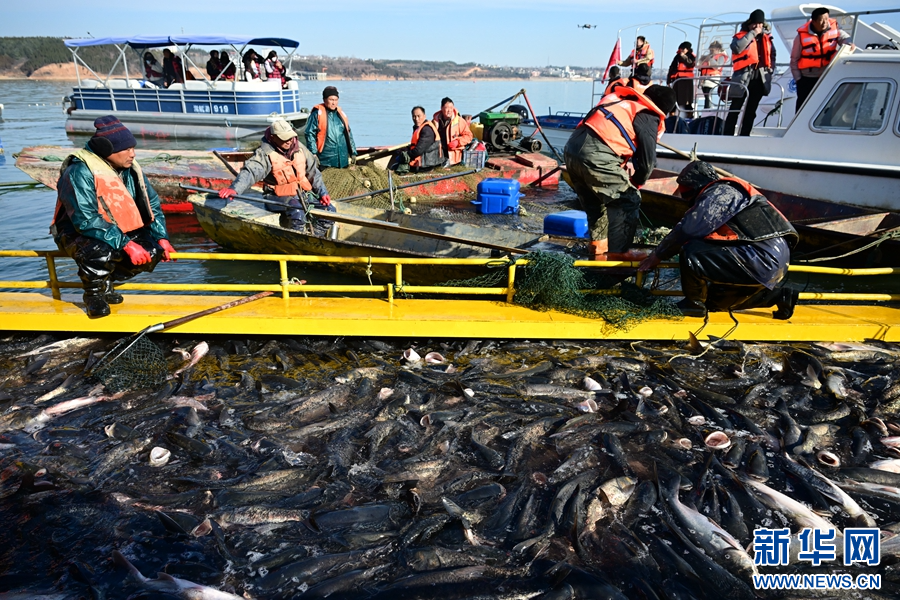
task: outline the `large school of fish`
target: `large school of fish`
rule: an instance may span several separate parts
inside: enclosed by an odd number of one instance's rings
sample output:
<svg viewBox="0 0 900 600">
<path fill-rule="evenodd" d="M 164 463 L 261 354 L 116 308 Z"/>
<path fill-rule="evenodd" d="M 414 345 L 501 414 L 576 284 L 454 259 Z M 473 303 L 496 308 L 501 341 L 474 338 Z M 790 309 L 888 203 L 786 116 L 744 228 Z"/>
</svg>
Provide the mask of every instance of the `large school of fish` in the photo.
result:
<svg viewBox="0 0 900 600">
<path fill-rule="evenodd" d="M 111 394 L 82 374 L 113 341 L 106 339 L 11 336 L 0 341 L 0 599 L 169 598 L 202 599 L 237 598 L 471 598 L 608 599 L 898 598 L 900 588 L 900 419 L 900 346 L 872 340 L 863 344 L 753 344 L 719 340 L 709 343 L 537 342 L 317 339 L 192 340 L 159 338 L 169 356 L 170 379 L 161 390 Z M 791 558 L 797 558 L 797 533 L 805 527 L 842 530 L 851 526 L 881 528 L 881 564 L 843 566 L 842 562 L 763 567 L 754 564 L 753 531 L 760 527 L 792 530 Z M 759 573 L 881 573 L 880 591 L 756 591 L 752 577 Z"/>
</svg>

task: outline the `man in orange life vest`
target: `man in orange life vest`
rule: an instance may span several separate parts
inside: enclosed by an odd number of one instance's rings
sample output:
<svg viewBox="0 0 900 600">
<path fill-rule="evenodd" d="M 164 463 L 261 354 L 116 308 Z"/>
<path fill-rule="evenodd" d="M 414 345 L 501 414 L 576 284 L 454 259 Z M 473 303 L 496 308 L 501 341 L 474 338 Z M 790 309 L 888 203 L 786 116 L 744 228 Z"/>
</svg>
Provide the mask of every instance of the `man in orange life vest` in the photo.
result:
<svg viewBox="0 0 900 600">
<path fill-rule="evenodd" d="M 83 148 L 64 159 L 57 186 L 58 198 L 50 231 L 60 249 L 75 260 L 84 291 L 83 297 L 87 314 L 91 319 L 110 315 L 110 304 L 123 303 L 123 297 L 114 290 L 113 282 L 130 279 L 140 272 L 152 271 L 160 260 L 168 262 L 174 249 L 169 242 L 164 218 L 157 193 L 150 185 L 134 158 L 136 141 L 131 132 L 114 115 L 95 119 L 96 132 Z"/>
<path fill-rule="evenodd" d="M 344 168 L 355 163 L 357 151 L 347 117 L 338 105 L 339 99 L 338 90 L 333 86 L 327 86 L 323 91 L 323 102 L 313 108 L 307 121 L 305 137 L 307 148 L 317 157 L 322 168 L 334 167 L 339 168 Z"/>
<path fill-rule="evenodd" d="M 311 208 L 336 212 L 322 178 L 316 157 L 300 143 L 293 127 L 283 119 L 276 119 L 264 133 L 260 146 L 244 164 L 240 172 L 230 186 L 219 191 L 219 197 L 229 200 L 242 193 L 256 183 L 262 181 L 265 194 L 282 203 L 287 203 L 289 207 L 272 204 L 265 204 L 267 210 L 281 213 L 280 227 L 304 231 L 306 224 L 306 215 L 299 200 L 299 194 L 303 193 Z M 315 233 L 323 236 L 331 222 L 319 221 Z M 317 199 L 312 196 L 309 192 L 313 192 Z"/>
<path fill-rule="evenodd" d="M 770 93 L 776 58 L 775 47 L 770 32 L 770 26 L 765 21 L 764 11 L 757 9 L 751 13 L 749 19 L 742 24 L 740 30 L 731 41 L 733 75 L 731 81 L 745 85 L 748 92 L 735 98 L 731 103 L 724 127 L 724 135 L 734 135 L 741 108 L 746 100 L 746 106 L 740 128 L 739 136 L 749 136 L 755 121 L 758 106 L 762 98 Z"/>
<path fill-rule="evenodd" d="M 577 194 L 588 217 L 595 253 L 624 253 L 630 248 L 638 225 L 641 197 L 638 188 L 646 182 L 656 163 L 656 143 L 664 131 L 664 118 L 675 107 L 675 92 L 669 88 L 656 85 L 648 87 L 644 94 L 625 86 L 618 87 L 589 112 L 572 134 L 564 149 L 568 180 Z M 630 159 L 633 166 L 633 174 L 629 175 L 625 168 Z"/>
<path fill-rule="evenodd" d="M 693 161 L 677 177 L 679 195 L 693 204 L 682 219 L 639 266 L 640 271 L 652 270 L 662 261 L 680 253 L 681 285 L 686 298 L 677 305 L 686 316 L 706 316 L 707 311 L 725 311 L 776 306 L 774 318 L 785 319 L 791 318 L 798 295 L 797 291 L 782 285 L 787 274 L 791 247 L 799 240 L 796 231 L 777 209 L 756 189 L 740 179 L 720 179 L 712 166 L 702 161 Z"/>
<path fill-rule="evenodd" d="M 791 55 L 790 66 L 797 90 L 796 111 L 800 109 L 825 69 L 837 52 L 839 45 L 850 45 L 855 50 L 848 33 L 840 29 L 835 19 L 831 19 L 827 8 L 821 6 L 812 12 L 811 19 L 797 30 L 798 35 L 794 39 Z"/>
<path fill-rule="evenodd" d="M 400 152 L 395 156 L 390 167 L 400 173 L 405 173 L 411 171 L 418 172 L 442 165 L 444 161 L 441 141 L 437 127 L 433 121 L 427 120 L 424 108 L 420 106 L 412 108 L 413 133 L 408 149 Z"/>
<path fill-rule="evenodd" d="M 448 96 L 441 100 L 441 110 L 433 114 L 432 120 L 438 128 L 443 153 L 446 158 L 445 166 L 450 166 L 460 163 L 463 157 L 463 150 L 473 139 L 473 135 L 470 129 L 468 121 L 459 114 L 455 107 L 453 102 Z"/>
<path fill-rule="evenodd" d="M 635 47 L 624 61 L 619 61 L 618 66 L 635 67 L 642 64 L 646 64 L 652 69 L 654 62 L 654 53 L 644 36 L 636 36 Z"/>
</svg>

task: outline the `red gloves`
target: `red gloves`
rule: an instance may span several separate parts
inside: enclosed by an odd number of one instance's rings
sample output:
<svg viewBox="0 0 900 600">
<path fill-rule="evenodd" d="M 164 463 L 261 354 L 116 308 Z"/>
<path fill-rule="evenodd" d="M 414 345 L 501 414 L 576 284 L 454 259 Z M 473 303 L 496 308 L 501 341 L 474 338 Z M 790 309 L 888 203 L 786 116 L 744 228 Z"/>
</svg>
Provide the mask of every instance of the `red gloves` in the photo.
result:
<svg viewBox="0 0 900 600">
<path fill-rule="evenodd" d="M 448 149 L 453 150 L 457 149 L 460 147 L 460 143 L 458 139 L 454 139 L 448 143 Z"/>
<path fill-rule="evenodd" d="M 237 194 L 235 190 L 231 188 L 226 188 L 219 190 L 219 197 L 224 199 L 229 200 L 233 199 Z"/>
<path fill-rule="evenodd" d="M 175 252 L 175 250 L 167 239 L 162 239 L 157 242 L 162 248 L 164 252 L 163 262 L 168 262 L 171 260 L 177 260 L 170 257 L 170 253 Z"/>
<path fill-rule="evenodd" d="M 148 263 L 151 261 L 151 255 L 141 246 L 133 241 L 129 241 L 124 248 L 124 250 L 133 264 L 136 265 L 140 265 Z"/>
<path fill-rule="evenodd" d="M 330 195 L 326 194 L 326 195 L 321 196 L 319 200 L 320 204 L 327 207 L 331 205 L 331 202 Z"/>
</svg>

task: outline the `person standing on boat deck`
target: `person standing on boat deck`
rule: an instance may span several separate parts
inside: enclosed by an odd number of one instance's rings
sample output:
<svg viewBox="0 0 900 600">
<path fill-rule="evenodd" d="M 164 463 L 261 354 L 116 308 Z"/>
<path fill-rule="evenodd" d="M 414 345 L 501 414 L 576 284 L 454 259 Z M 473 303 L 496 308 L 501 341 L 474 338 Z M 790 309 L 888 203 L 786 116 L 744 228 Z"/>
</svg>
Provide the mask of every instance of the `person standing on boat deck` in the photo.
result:
<svg viewBox="0 0 900 600">
<path fill-rule="evenodd" d="M 467 120 L 461 116 L 455 107 L 453 102 L 448 96 L 441 100 L 441 110 L 433 114 L 432 122 L 437 126 L 443 153 L 446 158 L 445 167 L 459 164 L 463 158 L 463 150 L 474 138 Z"/>
<path fill-rule="evenodd" d="M 827 66 L 833 59 L 841 45 L 850 45 L 852 51 L 856 46 L 850 41 L 850 35 L 841 29 L 835 19 L 831 19 L 827 8 L 819 7 L 812 12 L 811 19 L 797 30 L 798 35 L 794 38 L 790 61 L 790 67 L 796 86 L 797 93 L 796 102 L 796 112 L 800 109 Z"/>
<path fill-rule="evenodd" d="M 142 272 L 153 271 L 160 260 L 167 262 L 174 249 L 168 240 L 165 219 L 160 207 L 159 197 L 134 159 L 136 140 L 130 131 L 115 117 L 110 115 L 94 120 L 96 131 L 84 148 L 75 152 L 63 161 L 57 186 L 58 196 L 50 231 L 59 249 L 75 260 L 84 291 L 83 297 L 88 318 L 99 318 L 110 314 L 109 304 L 123 303 L 123 297 L 114 290 L 113 282 L 127 280 Z"/>
<path fill-rule="evenodd" d="M 751 13 L 749 19 L 742 24 L 740 30 L 731 41 L 733 75 L 731 81 L 745 85 L 748 91 L 732 100 L 724 127 L 724 135 L 734 135 L 741 108 L 746 100 L 746 106 L 738 135 L 749 136 L 755 120 L 758 106 L 762 98 L 770 93 L 776 60 L 776 51 L 770 32 L 770 26 L 765 21 L 764 10 L 757 9 Z"/>
<path fill-rule="evenodd" d="M 207 73 L 210 80 L 216 80 L 222 72 L 222 68 L 219 61 L 219 53 L 216 49 L 209 52 L 210 57 L 206 64 Z"/>
<path fill-rule="evenodd" d="M 604 91 L 604 96 L 612 92 L 616 87 L 627 84 L 626 83 L 621 76 L 619 67 L 615 66 L 610 67 L 608 75 L 609 79 L 607 86 Z"/>
<path fill-rule="evenodd" d="M 635 68 L 642 64 L 647 64 L 651 70 L 654 63 L 654 53 L 644 36 L 637 36 L 634 48 L 626 59 L 618 63 L 618 66 L 633 67 Z"/>
<path fill-rule="evenodd" d="M 704 96 L 704 108 L 707 109 L 711 108 L 711 93 L 720 83 L 719 78 L 722 76 L 723 68 L 728 62 L 728 55 L 723 50 L 722 44 L 719 41 L 715 40 L 709 44 L 708 52 L 700 57 L 699 64 L 699 74 L 702 79 L 700 84 L 701 90 Z"/>
<path fill-rule="evenodd" d="M 743 180 L 719 177 L 712 166 L 702 161 L 693 161 L 686 166 L 677 178 L 678 188 L 676 193 L 693 204 L 682 219 L 639 266 L 640 271 L 651 271 L 662 261 L 680 253 L 681 284 L 685 297 L 678 305 L 686 316 L 705 316 L 708 311 L 724 311 L 777 306 L 774 317 L 778 319 L 791 318 L 799 292 L 782 284 L 787 274 L 791 248 L 799 239 L 792 225 L 760 192 Z"/>
<path fill-rule="evenodd" d="M 185 77 L 182 60 L 168 48 L 163 50 L 164 61 L 163 59 L 163 73 L 165 80 L 165 87 L 168 87 L 174 83 L 184 83 Z"/>
<path fill-rule="evenodd" d="M 631 88 L 623 86 L 606 96 L 587 115 L 574 131 L 564 149 L 564 157 L 570 182 L 587 214 L 594 246 L 597 254 L 626 252 L 632 244 L 639 220 L 640 194 L 639 189 L 648 179 L 656 163 L 656 145 L 664 130 L 665 116 L 675 108 L 675 92 L 667 87 L 653 84 L 643 94 Z M 633 172 L 630 176 L 625 165 L 631 160 Z"/>
<path fill-rule="evenodd" d="M 312 192 L 318 196 L 317 200 L 307 196 L 311 208 L 336 212 L 322 178 L 316 157 L 300 143 L 296 132 L 288 122 L 279 118 L 265 131 L 260 146 L 244 164 L 240 172 L 230 186 L 219 191 L 219 197 L 229 200 L 242 193 L 256 183 L 262 180 L 266 194 L 274 195 L 279 202 L 288 203 L 290 207 L 269 204 L 265 205 L 268 210 L 281 213 L 280 225 L 285 228 L 304 230 L 306 222 L 306 215 L 297 194 Z M 317 225 L 321 229 L 317 233 L 323 236 L 331 222 L 320 221 Z"/>
<path fill-rule="evenodd" d="M 694 67 L 696 63 L 696 58 L 689 40 L 680 44 L 677 52 L 668 70 L 667 81 L 675 92 L 677 105 L 686 113 L 685 118 L 693 118 L 694 72 Z"/>
<path fill-rule="evenodd" d="M 327 86 L 323 91 L 323 102 L 313 107 L 307 121 L 305 137 L 307 147 L 313 154 L 317 156 L 322 167 L 344 168 L 355 163 L 357 152 L 351 129 L 346 115 L 338 105 L 339 99 L 338 90 L 333 86 Z"/>
<path fill-rule="evenodd" d="M 408 149 L 397 153 L 392 160 L 390 168 L 400 173 L 427 171 L 444 163 L 441 141 L 437 126 L 433 121 L 427 120 L 424 107 L 417 106 L 412 109 L 413 133 Z"/>
</svg>

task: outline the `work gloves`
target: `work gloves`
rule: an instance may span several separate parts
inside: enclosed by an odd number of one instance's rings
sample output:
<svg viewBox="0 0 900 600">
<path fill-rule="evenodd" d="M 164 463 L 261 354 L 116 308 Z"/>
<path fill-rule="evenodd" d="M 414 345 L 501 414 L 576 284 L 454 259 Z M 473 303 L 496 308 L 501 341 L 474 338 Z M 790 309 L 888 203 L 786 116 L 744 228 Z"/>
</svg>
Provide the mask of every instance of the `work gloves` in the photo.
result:
<svg viewBox="0 0 900 600">
<path fill-rule="evenodd" d="M 151 256 L 142 246 L 133 241 L 129 241 L 123 249 L 128 256 L 133 265 L 142 265 L 151 262 Z"/>
<path fill-rule="evenodd" d="M 164 254 L 163 262 L 168 262 L 171 260 L 175 260 L 170 257 L 171 252 L 172 253 L 176 251 L 167 239 L 162 239 L 157 242 L 163 250 Z"/>
<path fill-rule="evenodd" d="M 319 198 L 319 203 L 323 206 L 327 207 L 331 205 L 331 200 L 330 195 L 326 194 Z"/>
</svg>

